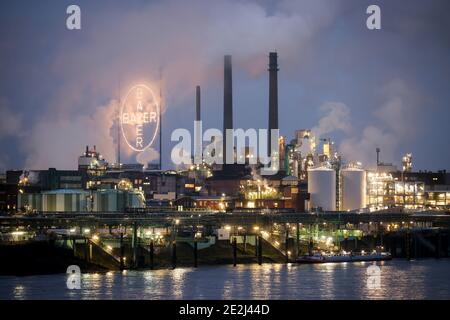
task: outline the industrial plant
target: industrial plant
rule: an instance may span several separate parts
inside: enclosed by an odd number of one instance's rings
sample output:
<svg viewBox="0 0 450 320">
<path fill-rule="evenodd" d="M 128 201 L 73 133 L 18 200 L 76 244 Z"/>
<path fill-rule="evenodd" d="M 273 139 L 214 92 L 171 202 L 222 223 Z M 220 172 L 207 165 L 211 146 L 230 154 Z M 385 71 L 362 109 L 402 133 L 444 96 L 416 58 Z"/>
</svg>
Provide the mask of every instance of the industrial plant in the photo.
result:
<svg viewBox="0 0 450 320">
<path fill-rule="evenodd" d="M 370 1 L 301 0 L 143 1 L 4 1 L 0 2 L 0 303 L 7 305 L 7 300 L 142 300 L 141 306 L 100 305 L 101 318 L 109 311 L 124 318 L 136 311 L 178 319 L 189 318 L 281 318 L 278 313 L 302 316 L 306 314 L 358 316 L 377 310 L 381 318 L 388 314 L 378 301 L 450 299 L 450 174 L 447 124 L 450 113 L 450 34 L 450 0 Z M 376 307 L 364 302 L 365 312 L 334 303 L 332 308 L 316 308 L 310 300 L 377 300 Z M 72 302 L 66 313 L 95 317 L 85 306 L 77 308 Z M 40 308 L 20 308 L 13 302 L 11 315 Z M 401 305 L 402 316 L 423 304 Z M 51 305 L 45 315 L 63 315 Z"/>
<path fill-rule="evenodd" d="M 432 172 L 414 172 L 413 167 L 413 155 L 409 153 L 402 157 L 402 168 L 380 161 L 381 148 L 373 149 L 378 163 L 375 168 L 368 168 L 354 159 L 343 159 L 332 138 L 316 137 L 311 129 L 299 129 L 290 137 L 279 137 L 277 155 L 277 174 L 266 176 L 261 173 L 262 165 L 255 150 L 248 146 L 239 154 L 234 146 L 234 158 L 245 156 L 245 161 L 235 161 L 242 164 L 208 164 L 197 159 L 194 164 L 171 170 L 161 170 L 161 166 L 150 165 L 146 168 L 139 164 L 120 164 L 120 131 L 118 135 L 117 163 L 109 164 L 93 146 L 93 150 L 87 146 L 85 152 L 78 158 L 78 170 L 18 170 L 8 171 L 3 175 L 0 186 L 0 211 L 11 214 L 34 214 L 44 212 L 126 212 L 136 210 L 143 212 L 160 209 L 181 211 L 188 210 L 202 210 L 214 212 L 225 212 L 234 210 L 288 212 L 399 212 L 425 210 L 447 211 L 450 205 L 450 175 L 446 171 Z M 279 129 L 278 112 L 278 53 L 270 52 L 268 66 L 269 77 L 268 132 Z M 233 128 L 233 102 L 232 57 L 227 54 L 224 58 L 223 133 Z M 201 121 L 201 89 L 199 85 L 195 89 L 195 121 Z M 227 154 L 227 143 L 225 133 L 223 139 L 223 155 Z M 269 141 L 268 154 L 272 151 Z"/>
<path fill-rule="evenodd" d="M 332 138 L 316 136 L 313 129 L 295 130 L 292 137 L 281 136 L 267 146 L 271 164 L 277 170 L 269 175 L 264 174 L 264 163 L 254 148 L 247 144 L 240 150 L 223 135 L 222 155 L 231 154 L 234 162 L 209 163 L 204 160 L 205 150 L 194 153 L 191 162 L 170 170 L 162 170 L 161 157 L 159 166 L 120 163 L 120 131 L 117 136 L 117 163 L 108 163 L 95 146 L 86 148 L 79 156 L 77 170 L 9 170 L 2 178 L 0 186 L 0 244 L 21 246 L 38 245 L 43 247 L 26 253 L 29 258 L 38 252 L 52 252 L 57 248 L 64 251 L 70 263 L 83 263 L 88 268 L 102 268 L 108 270 L 120 270 L 142 268 L 163 268 L 199 264 L 278 263 L 282 262 L 315 263 L 389 260 L 394 257 L 447 257 L 449 253 L 450 174 L 444 172 L 414 172 L 413 154 L 408 153 L 402 159 L 402 168 L 381 161 L 382 149 L 374 148 L 373 154 L 377 161 L 376 168 L 368 168 L 354 159 L 344 159 Z M 278 54 L 272 51 L 269 55 L 268 133 L 279 129 L 278 78 Z M 223 132 L 233 128 L 233 101 L 232 56 L 226 55 L 224 59 Z M 144 131 L 138 119 L 142 109 L 142 91 L 137 86 L 137 112 L 127 121 L 144 141 Z M 195 122 L 201 121 L 201 87 L 196 85 Z M 12 264 L 1 272 L 16 273 L 18 265 Z M 160 142 L 162 121 L 159 113 L 158 129 Z M 57 273 L 59 263 L 50 265 Z"/>
</svg>

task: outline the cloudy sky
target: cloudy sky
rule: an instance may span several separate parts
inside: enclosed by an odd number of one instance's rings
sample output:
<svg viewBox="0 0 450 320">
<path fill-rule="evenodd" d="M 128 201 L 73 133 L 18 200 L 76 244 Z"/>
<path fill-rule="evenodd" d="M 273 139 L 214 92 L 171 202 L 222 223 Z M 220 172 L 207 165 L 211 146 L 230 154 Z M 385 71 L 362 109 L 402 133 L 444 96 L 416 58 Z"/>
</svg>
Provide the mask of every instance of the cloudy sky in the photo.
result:
<svg viewBox="0 0 450 320">
<path fill-rule="evenodd" d="M 358 160 L 371 167 L 375 161 L 375 148 L 380 146 L 382 161 L 398 163 L 405 152 L 413 152 L 415 169 L 450 169 L 448 122 L 450 117 L 450 2 L 446 0 L 391 0 L 387 1 L 343 0 L 316 0 L 246 1 L 240 0 L 194 1 L 176 0 L 154 1 L 133 0 L 129 1 L 44 1 L 1 0 L 0 6 L 0 170 L 15 169 L 76 168 L 77 158 L 87 144 L 94 145 L 112 163 L 115 159 L 115 130 L 114 119 L 118 96 L 134 84 L 144 82 L 159 92 L 159 70 L 163 69 L 163 91 L 165 102 L 163 121 L 163 161 L 165 169 L 170 167 L 171 133 L 176 128 L 193 129 L 196 84 L 201 85 L 204 128 L 222 128 L 223 54 L 233 54 L 234 116 L 235 128 L 263 128 L 267 126 L 268 88 L 267 60 L 269 51 L 277 50 L 279 57 L 279 97 L 281 133 L 291 139 L 296 129 L 312 128 L 324 138 L 332 137 L 347 160 Z M 366 7 L 377 3 L 382 9 L 382 31 L 371 31 L 366 28 Z M 74 32 L 66 29 L 66 9 L 71 3 L 81 6 L 82 29 Z M 124 163 L 155 158 L 155 152 L 138 155 L 123 149 Z"/>
</svg>

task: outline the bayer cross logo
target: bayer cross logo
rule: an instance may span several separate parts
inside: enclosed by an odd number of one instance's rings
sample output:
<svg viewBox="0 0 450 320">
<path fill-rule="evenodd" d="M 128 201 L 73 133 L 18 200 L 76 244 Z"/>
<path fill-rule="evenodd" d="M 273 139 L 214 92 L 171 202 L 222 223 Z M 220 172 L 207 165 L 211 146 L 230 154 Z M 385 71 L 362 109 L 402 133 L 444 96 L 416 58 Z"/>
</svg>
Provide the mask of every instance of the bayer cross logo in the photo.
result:
<svg viewBox="0 0 450 320">
<path fill-rule="evenodd" d="M 141 152 L 143 151 L 153 144 L 155 138 L 159 128 L 159 105 L 151 89 L 148 86 L 140 84 L 131 88 L 128 92 L 121 107 L 120 123 L 122 134 L 126 142 L 131 149 L 137 152 Z"/>
</svg>

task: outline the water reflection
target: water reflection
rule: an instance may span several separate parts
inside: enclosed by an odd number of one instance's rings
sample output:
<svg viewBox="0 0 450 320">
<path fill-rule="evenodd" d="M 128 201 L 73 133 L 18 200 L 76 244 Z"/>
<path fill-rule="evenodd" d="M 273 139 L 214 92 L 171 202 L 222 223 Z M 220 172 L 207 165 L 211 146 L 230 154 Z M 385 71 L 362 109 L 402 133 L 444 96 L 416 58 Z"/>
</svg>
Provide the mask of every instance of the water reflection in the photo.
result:
<svg viewBox="0 0 450 320">
<path fill-rule="evenodd" d="M 433 260 L 411 261 L 397 260 L 378 264 L 381 269 L 381 280 L 379 289 L 367 287 L 368 276 L 366 272 L 371 263 L 341 263 L 317 265 L 276 264 L 225 266 L 190 268 L 181 268 L 173 270 L 131 271 L 87 274 L 82 274 L 82 290 L 71 290 L 66 287 L 67 274 L 44 276 L 18 277 L 0 277 L 0 299 L 450 299 L 450 279 L 447 275 L 450 267 L 450 260 Z"/>
<path fill-rule="evenodd" d="M 185 280 L 184 277 L 187 271 L 186 269 L 177 269 L 173 270 L 170 278 L 172 283 L 172 290 L 173 298 L 176 299 L 182 299 L 183 297 L 183 285 Z"/>
</svg>

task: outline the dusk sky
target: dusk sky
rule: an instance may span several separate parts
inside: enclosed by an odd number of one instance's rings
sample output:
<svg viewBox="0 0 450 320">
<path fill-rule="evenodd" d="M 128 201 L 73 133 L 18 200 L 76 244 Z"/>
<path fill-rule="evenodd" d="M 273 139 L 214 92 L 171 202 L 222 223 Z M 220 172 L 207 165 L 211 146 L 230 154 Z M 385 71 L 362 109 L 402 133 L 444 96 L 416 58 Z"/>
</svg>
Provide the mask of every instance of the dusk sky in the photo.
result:
<svg viewBox="0 0 450 320">
<path fill-rule="evenodd" d="M 175 128 L 193 129 L 196 84 L 202 87 L 202 115 L 205 128 L 222 128 L 223 88 L 223 55 L 233 55 L 234 124 L 236 128 L 266 128 L 268 115 L 268 55 L 271 50 L 279 53 L 279 121 L 281 132 L 290 142 L 296 129 L 313 129 L 324 138 L 332 138 L 347 161 L 357 159 L 370 168 L 376 161 L 375 147 L 381 147 L 381 161 L 399 163 L 403 154 L 413 152 L 413 170 L 449 170 L 450 156 L 448 125 L 450 114 L 450 0 L 374 1 L 357 0 L 207 1 L 168 0 L 164 1 L 37 1 L 1 0 L 0 6 L 0 171 L 11 169 L 76 169 L 78 157 L 87 145 L 95 145 L 110 163 L 116 159 L 114 118 L 119 92 L 122 97 L 133 84 L 145 82 L 159 93 L 159 69 L 163 71 L 164 114 L 163 119 L 163 168 L 171 168 L 170 152 L 175 143 L 170 141 L 170 135 Z M 75 3 L 81 7 L 82 30 L 66 30 L 66 7 Z M 371 3 L 381 6 L 382 30 L 368 30 L 366 9 Z M 123 147 L 123 162 L 136 162 L 136 154 Z M 137 157 L 141 161 L 156 158 L 154 153 L 148 152 Z"/>
</svg>

